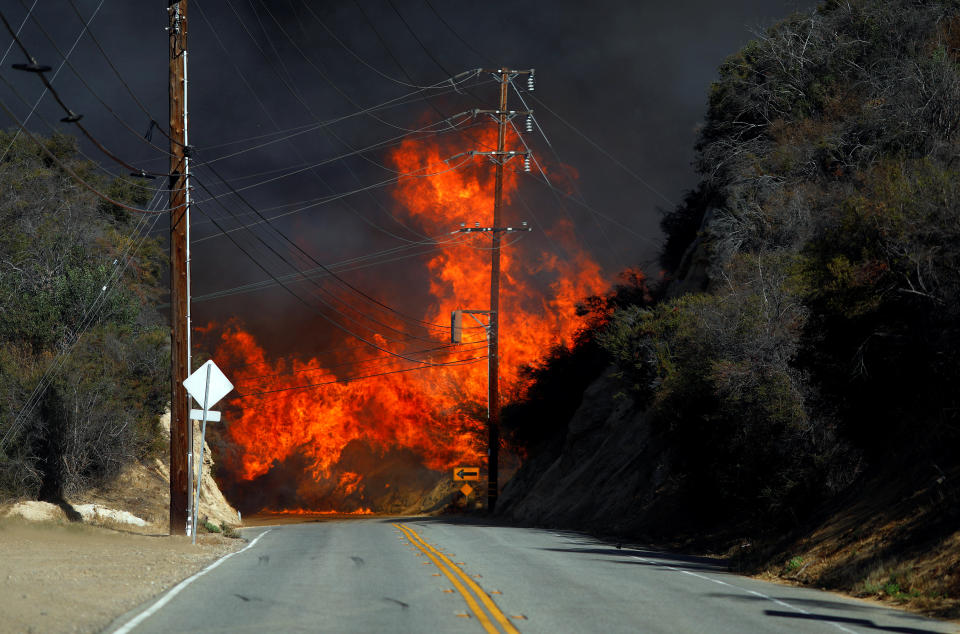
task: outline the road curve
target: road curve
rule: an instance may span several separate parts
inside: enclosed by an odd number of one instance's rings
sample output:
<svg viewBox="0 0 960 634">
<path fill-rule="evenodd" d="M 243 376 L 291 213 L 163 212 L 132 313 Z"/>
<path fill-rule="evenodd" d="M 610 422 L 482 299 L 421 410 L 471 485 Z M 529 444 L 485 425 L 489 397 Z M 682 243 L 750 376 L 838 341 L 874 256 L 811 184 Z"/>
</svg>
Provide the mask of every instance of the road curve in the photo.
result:
<svg viewBox="0 0 960 634">
<path fill-rule="evenodd" d="M 213 632 L 542 632 L 750 633 L 755 632 L 865 633 L 888 632 L 918 634 L 960 631 L 956 625 L 828 593 L 767 583 L 729 573 L 714 561 L 648 550 L 617 547 L 577 533 L 464 523 L 422 518 L 370 518 L 245 529 L 244 536 L 257 542 L 163 596 L 119 618 L 107 631 L 124 633 Z"/>
</svg>

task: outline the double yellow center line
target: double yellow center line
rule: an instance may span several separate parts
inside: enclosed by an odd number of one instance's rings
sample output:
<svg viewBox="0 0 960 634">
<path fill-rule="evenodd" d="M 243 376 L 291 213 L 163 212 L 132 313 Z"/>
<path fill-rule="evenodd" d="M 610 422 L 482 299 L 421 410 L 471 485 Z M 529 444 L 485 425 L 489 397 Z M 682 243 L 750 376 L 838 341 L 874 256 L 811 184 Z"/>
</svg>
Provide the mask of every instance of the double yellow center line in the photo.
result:
<svg viewBox="0 0 960 634">
<path fill-rule="evenodd" d="M 444 554 L 425 541 L 410 527 L 395 523 L 394 526 L 404 533 L 412 544 L 429 557 L 463 597 L 470 609 L 486 631 L 491 634 L 500 634 L 501 630 L 495 625 L 494 621 L 500 625 L 506 634 L 519 634 L 518 630 L 500 610 L 489 595 L 461 569 Z"/>
</svg>

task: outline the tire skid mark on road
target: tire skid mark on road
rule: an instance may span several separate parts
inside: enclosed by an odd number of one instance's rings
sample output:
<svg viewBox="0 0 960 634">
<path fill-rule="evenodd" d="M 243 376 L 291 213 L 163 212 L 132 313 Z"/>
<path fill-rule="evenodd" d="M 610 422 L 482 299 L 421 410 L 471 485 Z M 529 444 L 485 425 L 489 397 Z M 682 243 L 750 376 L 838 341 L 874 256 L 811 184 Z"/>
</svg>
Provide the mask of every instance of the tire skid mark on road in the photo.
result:
<svg viewBox="0 0 960 634">
<path fill-rule="evenodd" d="M 771 602 L 798 613 L 806 615 L 810 614 L 808 611 L 760 592 L 743 588 L 734 584 L 700 574 L 691 571 L 685 570 L 638 555 L 630 555 L 636 559 L 666 569 L 688 575 L 714 583 L 732 588 L 758 597 Z M 836 622 L 827 622 L 840 630 L 849 634 L 858 634 L 854 631 Z"/>
<path fill-rule="evenodd" d="M 479 599 L 507 634 L 519 634 L 519 630 L 504 615 L 486 592 L 462 570 L 444 554 L 427 542 L 415 531 L 411 527 L 393 524 L 408 536 L 408 540 L 434 561 L 438 568 L 451 582 L 463 597 L 474 614 L 488 633 L 501 633 L 475 599 Z M 468 591 L 461 579 L 473 592 Z"/>
</svg>

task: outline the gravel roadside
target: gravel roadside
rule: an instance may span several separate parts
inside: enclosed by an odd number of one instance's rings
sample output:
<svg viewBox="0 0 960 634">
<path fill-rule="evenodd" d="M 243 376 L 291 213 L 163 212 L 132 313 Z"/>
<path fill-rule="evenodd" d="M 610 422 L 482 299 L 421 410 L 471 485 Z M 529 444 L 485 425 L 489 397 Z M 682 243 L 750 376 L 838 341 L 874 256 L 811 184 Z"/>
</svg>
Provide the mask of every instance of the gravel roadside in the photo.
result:
<svg viewBox="0 0 960 634">
<path fill-rule="evenodd" d="M 177 583 L 225 554 L 242 548 L 244 541 L 213 534 L 200 534 L 196 547 L 187 538 L 162 535 L 146 535 L 80 524 L 32 522 L 6 517 L 0 523 L 0 632 L 97 632 L 109 625 L 112 620 Z"/>
</svg>

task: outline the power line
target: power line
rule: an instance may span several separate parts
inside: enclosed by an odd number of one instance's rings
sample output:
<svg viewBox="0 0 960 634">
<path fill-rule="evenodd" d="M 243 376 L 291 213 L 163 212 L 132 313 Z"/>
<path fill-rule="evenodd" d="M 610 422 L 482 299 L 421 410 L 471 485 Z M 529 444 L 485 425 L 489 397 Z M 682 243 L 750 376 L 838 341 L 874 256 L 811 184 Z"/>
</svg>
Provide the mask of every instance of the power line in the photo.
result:
<svg viewBox="0 0 960 634">
<path fill-rule="evenodd" d="M 283 377 L 293 377 L 293 375 L 314 372 L 330 372 L 331 369 L 351 366 L 355 366 L 382 361 L 393 363 L 402 361 L 387 355 L 344 362 L 296 369 L 289 372 L 268 374 L 252 376 L 247 376 L 237 379 L 238 383 L 250 382 Z M 483 341 L 482 345 L 466 348 L 458 344 L 449 344 L 427 349 L 411 351 L 407 354 L 426 354 L 443 351 L 449 351 L 453 348 L 457 348 L 456 352 L 469 352 L 486 348 L 486 343 Z M 382 367 L 370 369 L 387 369 L 387 365 Z"/>
<path fill-rule="evenodd" d="M 527 142 L 515 125 L 511 122 L 515 133 L 527 151 L 528 155 L 535 164 L 542 176 L 546 179 L 547 177 L 541 163 L 533 155 Z M 590 216 L 598 228 L 602 236 L 611 250 L 617 252 L 617 250 L 603 226 L 599 221 L 596 214 Z M 557 203 L 571 222 L 571 229 L 576 233 L 575 222 L 572 215 L 564 204 L 562 200 L 557 196 L 556 192 L 552 192 Z M 545 135 L 542 135 L 550 148 L 559 165 L 562 166 L 563 162 L 550 144 Z M 581 200 L 583 200 L 583 196 L 573 184 Z M 527 108 L 525 102 L 523 107 Z M 542 128 L 540 133 L 543 134 Z"/>
<path fill-rule="evenodd" d="M 636 180 L 662 199 L 669 204 L 674 205 L 673 201 L 663 194 L 629 167 L 572 124 L 550 108 L 541 100 L 534 95 L 530 95 L 531 99 L 541 106 L 561 122 L 577 134 Z"/>
<path fill-rule="evenodd" d="M 326 24 L 313 10 L 305 0 L 299 0 L 307 11 L 335 42 L 339 45 L 359 62 L 377 74 L 386 79 L 399 85 L 415 88 L 432 88 L 435 86 L 424 86 L 413 83 L 397 79 L 381 71 L 364 59 L 342 41 Z M 448 81 L 453 84 L 453 78 Z"/>
<path fill-rule="evenodd" d="M 615 163 L 651 191 L 672 206 L 672 201 L 626 165 L 549 107 L 540 99 L 531 94 L 530 98 L 571 129 L 604 155 Z M 463 38 L 459 32 L 442 17 L 429 0 L 423 0 L 426 4 L 443 25 L 462 43 L 475 53 L 488 61 L 495 61 L 487 55 L 479 51 Z M 581 195 L 581 200 L 576 202 L 592 212 L 625 229 L 635 235 L 654 244 L 660 245 L 646 236 L 638 234 L 621 223 L 599 212 L 588 205 Z M 540 123 L 535 117 L 533 119 L 540 133 L 558 161 L 561 162 Z M 511 81 L 512 86 L 526 109 L 530 110 L 521 93 Z M 566 198 L 573 198 L 552 186 L 544 175 L 545 182 L 553 191 L 562 193 Z"/>
<path fill-rule="evenodd" d="M 640 233 L 612 217 L 598 210 L 584 201 L 580 200 L 566 192 L 554 186 L 549 180 L 543 172 L 540 165 L 534 156 L 533 161 L 538 167 L 543 178 L 541 179 L 529 174 L 522 174 L 544 185 L 549 189 L 566 199 L 571 201 L 581 206 L 592 213 L 601 217 L 631 234 L 654 245 L 660 246 L 658 242 Z"/>
<path fill-rule="evenodd" d="M 480 57 L 493 64 L 497 64 L 494 60 L 488 56 L 482 53 L 475 48 L 460 35 L 458 31 L 451 26 L 434 7 L 430 0 L 424 0 L 425 3 L 431 11 L 446 28 L 463 44 L 469 49 Z"/>
<path fill-rule="evenodd" d="M 77 153 L 81 156 L 86 159 L 98 169 L 112 179 L 118 180 L 137 188 L 152 191 L 160 191 L 167 192 L 171 190 L 161 188 L 151 187 L 144 183 L 140 183 L 121 176 L 113 174 L 90 157 L 80 149 L 76 149 Z M 16 88 L 16 87 L 0 74 L 0 80 L 22 104 L 29 108 L 30 104 Z M 18 127 L 14 136 L 8 145 L 0 160 L 7 155 L 22 132 Z M 37 114 L 38 119 L 53 133 L 55 134 L 60 131 L 44 117 L 41 115 Z M 32 108 L 30 114 L 35 114 Z M 34 105 L 40 104 L 38 100 Z"/>
<path fill-rule="evenodd" d="M 37 75 L 49 93 L 61 107 L 66 115 L 61 121 L 74 124 L 94 146 L 114 161 L 133 173 L 148 174 L 143 170 L 131 165 L 109 150 L 80 123 L 82 116 L 75 113 L 67 106 L 45 75 L 47 71 L 52 69 L 48 66 L 41 66 L 29 52 L 9 23 L 1 10 L 0 19 L 28 60 L 28 64 L 22 65 L 19 69 L 31 72 Z M 150 174 L 154 176 L 167 174 Z"/>
<path fill-rule="evenodd" d="M 30 17 L 39 0 L 34 0 L 33 4 L 29 8 L 26 15 L 15 33 L 19 36 Z M 0 66 L 5 62 L 7 57 L 12 49 L 15 41 L 11 40 L 3 54 L 0 58 Z"/>
<path fill-rule="evenodd" d="M 27 136 L 65 172 L 80 184 L 103 200 L 111 204 L 135 213 L 146 214 L 163 214 L 171 211 L 169 208 L 160 210 L 153 210 L 137 208 L 118 201 L 101 192 L 89 183 L 76 174 L 71 168 L 66 165 L 45 145 L 36 138 L 14 114 L 4 102 L 0 99 L 0 109 L 4 110 L 8 116 Z"/>
<path fill-rule="evenodd" d="M 388 186 L 399 181 L 401 177 L 395 177 L 353 190 L 315 199 L 300 207 L 286 212 L 276 214 L 268 217 L 263 217 L 249 225 L 254 226 L 303 211 L 357 194 Z M 469 162 L 472 158 L 467 158 L 451 168 L 428 174 L 420 175 L 411 175 L 410 178 L 420 178 L 438 175 L 459 169 Z M 221 196 L 215 195 L 209 190 L 207 190 L 211 197 L 199 202 L 218 201 Z M 210 236 L 194 240 L 195 243 L 214 238 L 218 236 Z M 239 227 L 225 231 L 231 233 L 239 230 Z M 221 181 L 230 188 L 229 183 L 218 177 Z M 208 164 L 206 169 L 213 169 Z"/>
<path fill-rule="evenodd" d="M 413 362 L 423 364 L 423 362 L 409 358 L 399 353 L 390 350 L 361 336 L 330 317 L 305 300 L 284 282 L 276 276 L 264 265 L 237 242 L 232 235 L 227 234 L 228 239 L 259 268 L 297 300 L 335 327 L 369 346 L 388 354 Z M 211 216 L 197 206 L 198 210 L 205 214 L 221 232 L 225 232 L 224 228 Z M 265 243 L 261 237 L 252 232 L 251 234 L 266 245 L 268 249 L 275 253 L 274 249 Z M 318 297 L 320 301 L 338 313 L 337 309 L 333 308 L 322 299 Z M 203 188 L 203 183 L 198 181 Z"/>
<path fill-rule="evenodd" d="M 280 253 L 261 236 L 252 230 L 250 226 L 241 222 L 248 233 L 263 245 L 270 253 L 292 269 L 300 274 L 303 279 L 310 282 L 320 291 L 324 292 L 332 298 L 340 302 L 364 318 L 381 326 L 405 336 L 424 341 L 432 341 L 401 330 L 363 313 L 318 283 L 314 279 L 302 274 L 299 267 Z M 349 321 L 353 322 L 370 331 L 375 332 L 373 328 L 359 324 L 356 319 L 351 317 L 325 300 L 315 294 L 314 297 L 329 309 Z M 352 331 L 343 326 L 321 311 L 316 311 L 331 323 L 339 327 L 349 334 L 356 336 L 365 342 L 370 343 L 365 339 L 361 338 Z M 273 226 L 267 223 L 280 237 L 291 244 L 302 253 L 306 253 Z M 395 339 L 391 339 L 382 334 L 378 335 L 394 343 L 402 343 Z M 198 183 L 204 190 L 209 191 L 206 185 L 198 179 Z M 228 213 L 233 214 L 232 210 L 218 202 Z M 266 271 L 265 267 L 258 260 L 254 259 L 255 263 Z M 279 283 L 283 284 L 276 276 L 268 272 Z M 248 251 L 241 249 L 247 256 L 252 258 Z M 239 248 L 239 244 L 235 240 L 234 242 Z M 285 289 L 291 290 L 284 284 Z M 377 347 L 386 352 L 390 351 Z M 212 216 L 205 214 L 212 220 Z"/>
<path fill-rule="evenodd" d="M 382 254 L 387 254 L 391 251 L 408 250 L 422 245 L 406 245 L 389 250 L 354 258 L 329 266 L 339 271 L 347 272 L 378 265 L 395 262 L 413 257 L 417 257 L 440 251 L 448 247 L 444 246 L 376 261 L 364 262 Z M 192 299 L 194 303 L 257 291 L 275 286 L 274 280 L 264 280 L 193 297 Z M 306 269 L 296 274 L 289 274 L 280 278 L 289 281 L 295 281 L 297 277 L 302 281 L 304 276 L 311 276 L 322 277 L 326 275 L 323 269 L 317 268 Z M 457 241 L 449 241 L 455 244 Z"/>
<path fill-rule="evenodd" d="M 78 35 L 73 44 L 54 74 L 51 81 L 54 81 L 59 74 L 67 60 L 74 50 L 86 31 L 85 27 Z M 34 0 L 34 4 L 28 8 L 22 1 L 21 3 L 27 11 L 27 15 L 24 19 L 17 31 L 18 37 L 26 22 L 33 17 L 33 9 L 39 0 Z M 47 92 L 45 88 L 31 108 L 24 122 L 27 124 Z M 0 162 L 4 159 L 20 135 L 20 131 L 18 129 L 14 136 L 0 157 Z M 12 39 L 0 61 L 0 65 L 6 60 L 6 56 L 13 47 L 14 41 Z M 104 0 L 101 0 L 91 17 L 91 20 L 99 11 L 102 6 Z"/>
<path fill-rule="evenodd" d="M 70 355 L 82 337 L 92 325 L 100 312 L 115 282 L 121 277 L 128 267 L 132 257 L 140 248 L 148 237 L 146 231 L 135 244 L 134 237 L 146 223 L 147 216 L 141 216 L 131 232 L 126 249 L 123 254 L 114 260 L 114 268 L 103 285 L 99 294 L 88 307 L 80 321 L 79 329 L 72 341 L 52 359 L 28 399 L 21 408 L 10 427 L 0 440 L 0 452 L 4 448 L 11 437 L 27 419 L 40 401 L 51 383 L 55 374 Z M 158 190 L 150 204 L 159 203 L 159 192 Z M 153 217 L 153 225 L 159 220 L 159 215 Z M 123 262 L 122 268 L 116 268 L 119 261 Z"/>
<path fill-rule="evenodd" d="M 322 166 L 341 161 L 347 158 L 378 149 L 395 145 L 398 140 L 409 138 L 409 134 L 392 138 L 369 145 L 361 149 L 331 157 L 315 162 L 288 168 L 282 168 L 290 171 L 252 184 L 239 187 L 237 191 L 244 191 L 258 187 L 311 170 Z M 389 170 L 401 177 L 408 176 L 411 174 L 393 170 Z M 437 124 L 433 123 L 423 127 L 419 131 L 427 130 Z M 212 160 L 199 165 L 208 166 L 212 169 Z M 469 113 L 461 113 L 453 116 L 469 116 Z M 242 178 L 249 178 L 260 175 L 266 175 L 262 173 L 257 175 L 249 175 Z M 279 170 L 270 170 L 274 172 Z"/>
<path fill-rule="evenodd" d="M 465 359 L 442 363 L 435 363 L 427 364 L 422 367 L 407 368 L 360 376 L 349 377 L 299 386 L 269 390 L 244 394 L 240 394 L 235 398 L 246 398 L 289 391 L 293 391 L 313 388 L 338 383 L 345 383 L 382 376 L 413 371 L 418 371 L 433 367 L 445 367 L 465 365 L 469 365 L 488 358 L 485 356 L 478 356 Z"/>
<path fill-rule="evenodd" d="M 450 326 L 441 326 L 410 317 L 383 303 L 364 292 L 341 277 L 314 258 L 277 228 L 271 225 L 274 231 L 311 262 L 322 269 L 348 289 L 372 303 L 391 312 L 404 319 L 434 328 L 443 328 L 449 330 Z M 237 197 L 257 215 L 263 221 L 269 223 L 263 215 L 248 201 L 228 183 L 225 183 Z M 217 178 L 223 181 L 222 177 L 211 166 L 207 166 Z"/>
<path fill-rule="evenodd" d="M 273 21 L 278 30 L 310 67 L 314 69 L 331 88 L 345 99 L 354 108 L 364 110 L 348 93 L 338 86 L 320 66 L 309 56 L 302 49 L 274 15 L 266 4 L 260 0 L 260 4 Z M 226 0 L 247 34 L 264 57 L 270 62 L 265 52 L 247 28 L 233 6 L 230 0 Z M 313 117 L 312 109 L 296 91 L 290 83 L 280 77 L 281 82 Z M 479 75 L 478 68 L 455 75 L 452 80 L 467 81 Z M 383 124 L 405 132 L 413 131 L 403 127 L 395 125 L 368 112 L 367 115 Z M 289 71 L 278 54 L 277 59 L 282 69 L 289 75 Z M 442 87 L 451 80 L 451 79 L 447 79 L 437 83 L 437 87 Z M 348 144 L 334 134 L 335 138 L 349 148 Z M 254 10 L 255 15 L 259 18 L 259 14 Z M 268 41 L 273 42 L 268 37 Z"/>
<path fill-rule="evenodd" d="M 441 70 L 449 75 L 449 73 L 444 66 L 430 51 L 419 37 L 396 7 L 392 0 L 387 0 L 388 4 L 421 48 L 426 54 Z"/>
<path fill-rule="evenodd" d="M 263 134 L 206 146 L 195 146 L 196 150 L 205 151 L 242 143 L 249 141 L 254 141 L 280 134 L 290 134 L 282 138 L 273 140 L 267 143 L 246 148 L 237 153 L 215 157 L 212 161 L 218 161 L 261 148 L 274 143 L 319 130 L 324 127 L 345 121 L 373 111 L 385 110 L 389 108 L 410 105 L 425 99 L 421 97 L 412 97 L 418 93 L 414 92 L 346 115 L 319 122 L 314 122 Z M 434 94 L 440 96 L 456 92 L 453 88 Z M 445 123 L 450 117 L 440 114 L 446 118 L 433 125 Z M 248 84 L 248 88 L 255 96 L 255 92 Z M 487 79 L 480 83 L 488 83 Z M 239 72 L 239 66 L 234 68 Z M 225 54 L 230 54 L 224 49 Z"/>
<path fill-rule="evenodd" d="M 83 27 L 73 46 L 67 54 L 63 53 L 44 26 L 34 15 L 30 16 L 34 23 L 54 49 L 63 60 L 54 77 L 58 74 L 63 65 L 67 65 L 88 91 L 121 125 L 140 141 L 161 152 L 165 155 L 169 155 L 168 150 L 156 145 L 146 138 L 136 130 L 111 107 L 89 83 L 69 60 L 69 56 L 84 34 L 88 33 L 88 26 L 99 11 L 105 0 L 101 0 L 96 9 L 88 20 L 83 22 Z M 26 7 L 24 0 L 20 0 L 21 5 Z"/>
<path fill-rule="evenodd" d="M 92 41 L 100 53 L 133 100 L 143 113 L 146 114 L 152 127 L 156 127 L 168 140 L 177 145 L 183 145 L 183 144 L 173 140 L 168 132 L 163 128 L 159 124 L 153 116 L 147 109 L 123 77 L 112 60 L 107 54 L 93 31 L 90 27 L 89 22 L 85 20 L 73 0 L 67 0 L 82 23 L 84 23 Z"/>
<path fill-rule="evenodd" d="M 266 53 L 243 22 L 233 5 L 228 1 L 228 5 L 240 23 L 246 33 L 251 39 L 257 49 L 267 62 L 267 63 L 273 65 Z M 386 209 L 384 207 L 376 197 L 371 194 L 368 194 L 376 206 L 401 226 L 415 235 L 420 238 L 426 237 L 421 233 L 405 225 L 398 220 Z M 309 106 L 302 99 L 288 82 L 283 81 L 281 77 L 281 81 L 294 98 L 300 102 L 304 106 L 308 113 L 316 119 L 317 118 L 313 113 Z M 259 100 L 255 92 L 244 77 L 244 82 L 252 93 L 260 106 L 264 111 L 269 120 L 273 123 L 275 127 L 279 128 L 269 111 Z M 349 150 L 354 151 L 354 149 L 336 134 L 328 130 L 324 126 L 323 131 L 343 145 Z M 346 162 L 342 163 L 357 183 L 360 184 L 361 182 L 352 167 Z M 351 212 L 360 217 L 373 226 L 373 223 L 369 223 L 364 216 L 350 205 L 346 204 L 347 208 L 351 210 Z M 218 42 L 226 54 L 230 55 L 221 39 L 217 36 Z M 322 183 L 330 189 L 333 190 L 320 175 L 316 174 L 321 183 Z M 382 168 L 385 167 L 364 157 L 362 158 Z M 294 145 L 294 149 L 299 155 L 300 153 L 298 148 Z M 234 65 L 237 72 L 243 76 L 239 69 Z M 389 234 L 387 231 L 377 226 L 377 228 Z M 299 50 L 295 43 L 291 41 L 292 44 Z M 211 23 L 210 27 L 216 32 Z M 352 102 L 356 107 L 356 102 Z M 301 50 L 302 55 L 306 57 Z M 311 61 L 307 57 L 308 62 Z M 282 60 L 278 61 L 282 64 Z M 399 238 L 399 236 L 393 236 Z M 290 39 L 288 34 L 288 39 Z"/>
</svg>

